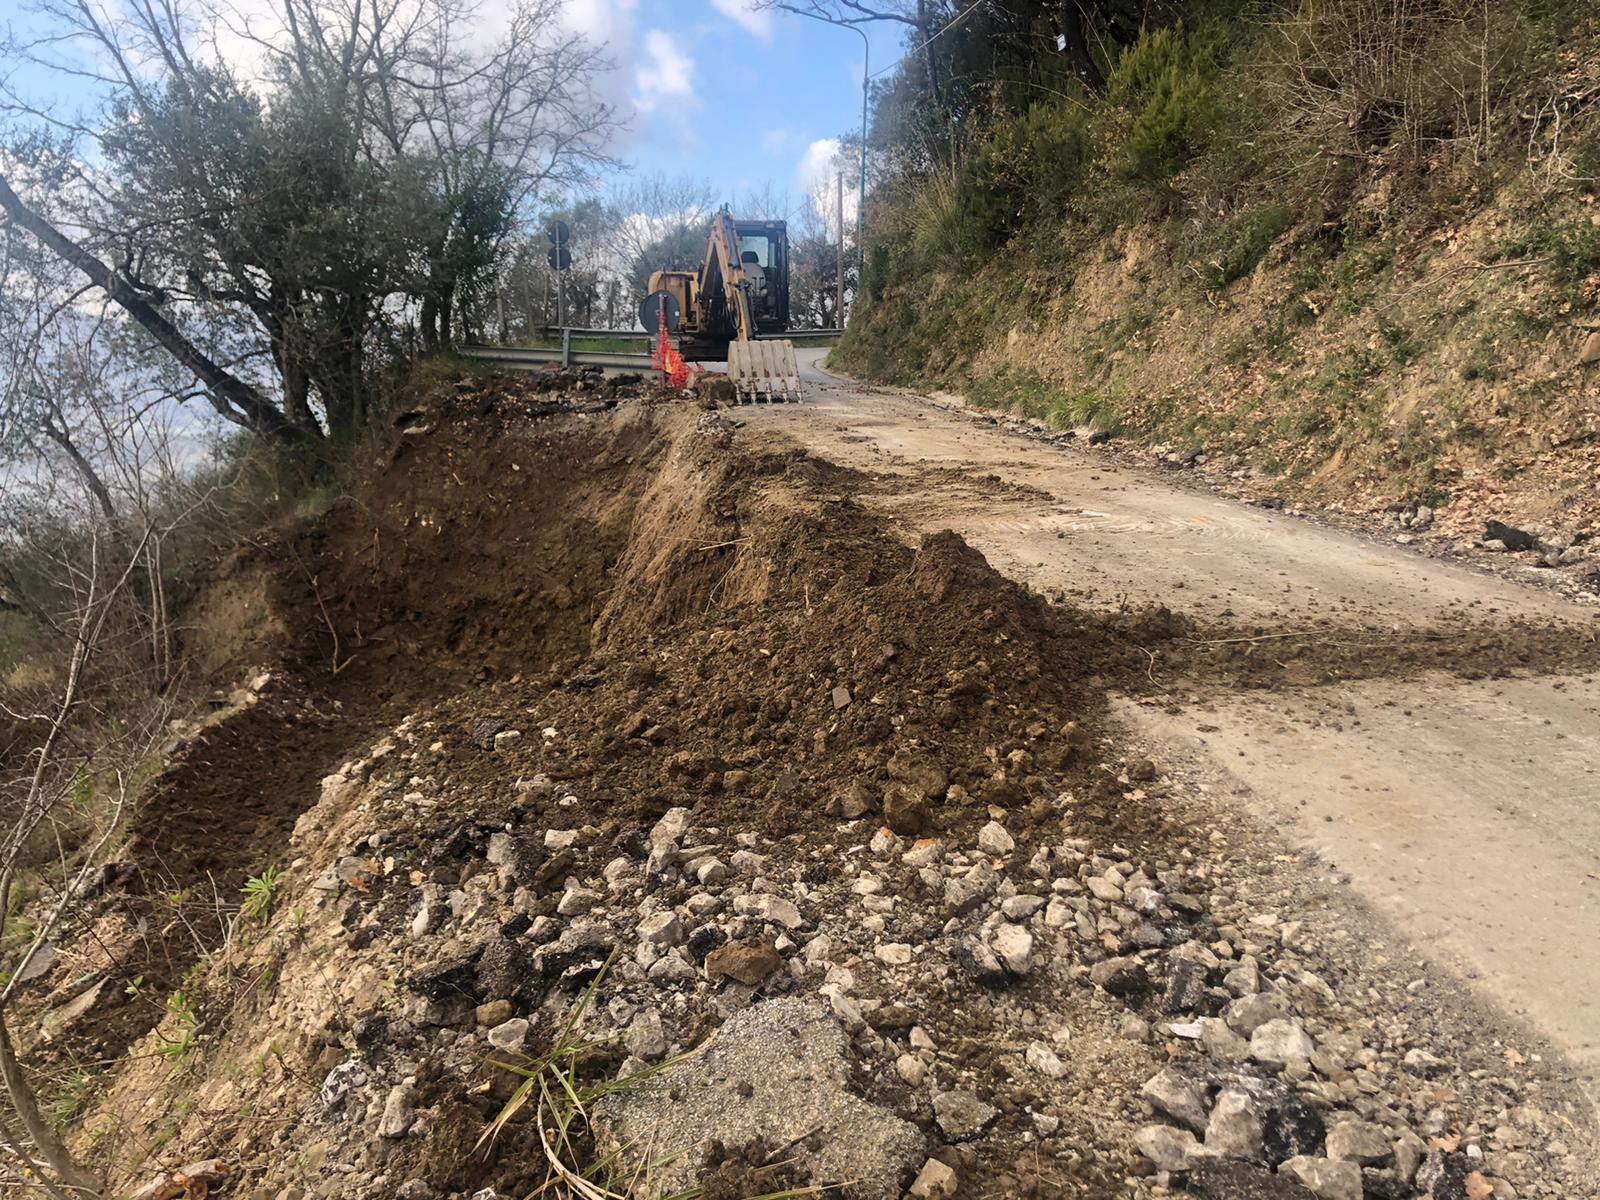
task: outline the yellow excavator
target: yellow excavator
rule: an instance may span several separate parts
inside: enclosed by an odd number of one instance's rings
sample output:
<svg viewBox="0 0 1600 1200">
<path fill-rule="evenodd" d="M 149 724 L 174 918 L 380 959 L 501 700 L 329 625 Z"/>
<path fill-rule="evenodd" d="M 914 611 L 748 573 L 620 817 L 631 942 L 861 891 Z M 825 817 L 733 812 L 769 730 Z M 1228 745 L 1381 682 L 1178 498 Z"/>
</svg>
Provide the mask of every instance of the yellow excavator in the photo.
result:
<svg viewBox="0 0 1600 1200">
<path fill-rule="evenodd" d="M 789 316 L 789 247 L 785 221 L 734 220 L 725 206 L 714 218 L 704 257 L 697 271 L 665 270 L 652 274 L 649 293 L 640 304 L 640 319 L 646 330 L 656 333 L 664 319 L 669 334 L 676 334 L 679 354 L 687 361 L 725 361 L 740 402 L 800 400 L 801 388 L 793 342 L 777 337 L 787 331 Z"/>
</svg>

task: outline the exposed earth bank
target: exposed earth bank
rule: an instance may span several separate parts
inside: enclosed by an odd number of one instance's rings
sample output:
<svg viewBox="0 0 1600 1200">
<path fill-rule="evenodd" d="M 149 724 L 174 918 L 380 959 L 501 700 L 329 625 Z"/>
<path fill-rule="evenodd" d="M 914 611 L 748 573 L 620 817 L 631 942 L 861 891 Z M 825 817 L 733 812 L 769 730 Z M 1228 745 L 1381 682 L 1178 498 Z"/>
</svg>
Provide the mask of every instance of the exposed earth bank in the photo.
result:
<svg viewBox="0 0 1600 1200">
<path fill-rule="evenodd" d="M 1418 673 L 1594 670 L 1600 651 L 1554 617 L 1451 616 L 1448 640 L 1426 621 L 1400 626 L 1329 610 L 1296 645 L 1263 657 L 1260 624 L 1147 604 L 1056 604 L 1000 575 L 955 532 L 896 537 L 877 499 L 898 482 L 738 427 L 742 418 L 630 387 L 481 383 L 410 417 L 371 483 L 237 570 L 260 582 L 251 669 L 220 721 L 188 730 L 85 927 L 25 992 L 53 1039 L 32 1046 L 35 1063 L 60 1067 L 78 1049 L 115 1057 L 75 1137 L 124 1190 L 207 1181 L 262 1199 L 565 1195 L 753 1196 L 806 1187 L 854 1196 L 957 1196 L 1574 1197 L 1594 1194 L 1591 1109 L 1560 1063 L 1386 938 L 1324 866 L 1285 847 L 1122 739 L 1110 705 L 1161 675 L 1187 699 Z M 214 881 L 211 928 L 156 911 L 174 878 Z M 228 900 L 272 867 L 270 902 L 237 914 Z"/>
</svg>

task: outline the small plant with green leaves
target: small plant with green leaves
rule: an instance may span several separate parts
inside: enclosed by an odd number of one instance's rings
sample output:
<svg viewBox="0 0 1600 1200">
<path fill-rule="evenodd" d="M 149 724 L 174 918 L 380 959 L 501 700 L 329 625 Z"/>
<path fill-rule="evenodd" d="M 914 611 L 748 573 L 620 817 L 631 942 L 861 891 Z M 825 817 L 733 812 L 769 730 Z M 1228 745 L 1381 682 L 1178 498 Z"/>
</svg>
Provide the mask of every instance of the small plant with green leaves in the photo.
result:
<svg viewBox="0 0 1600 1200">
<path fill-rule="evenodd" d="M 181 991 L 175 991 L 167 1002 L 167 1010 L 181 1022 L 192 1025 L 196 1022 L 197 1016 L 193 1001 Z"/>
<path fill-rule="evenodd" d="M 196 1035 L 198 1016 L 192 1000 L 181 991 L 175 991 L 168 999 L 166 1006 L 167 1014 L 176 1021 L 176 1034 L 170 1037 L 157 1028 L 156 1033 L 160 1043 L 158 1051 L 162 1056 L 175 1064 L 175 1069 L 187 1063 L 197 1048 L 198 1043 Z"/>
<path fill-rule="evenodd" d="M 59 1133 L 68 1127 L 82 1115 L 92 1099 L 96 1080 L 95 1073 L 75 1063 L 63 1077 L 60 1087 L 50 1101 L 47 1116 L 52 1129 Z"/>
<path fill-rule="evenodd" d="M 162 1036 L 158 1051 L 162 1056 L 180 1067 L 189 1061 L 197 1046 L 193 1029 L 188 1026 L 181 1026 L 176 1037 L 170 1038 Z"/>
<path fill-rule="evenodd" d="M 244 916 L 262 925 L 269 923 L 272 915 L 274 897 L 282 876 L 276 867 L 269 866 L 261 875 L 250 877 L 241 890 L 244 897 L 241 909 Z"/>
</svg>

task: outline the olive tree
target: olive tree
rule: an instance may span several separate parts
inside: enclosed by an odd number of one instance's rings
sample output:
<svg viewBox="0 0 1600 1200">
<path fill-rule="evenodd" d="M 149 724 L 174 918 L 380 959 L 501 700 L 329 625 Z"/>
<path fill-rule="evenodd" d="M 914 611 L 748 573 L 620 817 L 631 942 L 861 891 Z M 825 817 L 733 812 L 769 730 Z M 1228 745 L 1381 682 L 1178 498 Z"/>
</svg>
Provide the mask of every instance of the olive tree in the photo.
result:
<svg viewBox="0 0 1600 1200">
<path fill-rule="evenodd" d="M 38 0 L 34 19 L 45 35 L 6 47 L 11 57 L 58 76 L 87 76 L 108 99 L 101 112 L 69 118 L 8 88 L 11 112 L 95 144 L 97 168 L 80 153 L 62 220 L 51 221 L 24 183 L 0 174 L 0 205 L 116 302 L 204 384 L 223 416 L 280 440 L 347 439 L 365 424 L 386 347 L 403 314 L 419 313 L 425 347 L 448 347 L 461 301 L 488 285 L 507 238 L 546 190 L 580 180 L 603 164 L 617 117 L 593 89 L 605 59 L 560 25 L 560 0 L 517 0 L 497 38 L 469 37 L 477 13 L 467 0 L 285 0 L 265 13 L 240 11 L 227 0 L 136 1 L 117 11 L 99 0 Z M 184 329 L 247 328 L 272 371 L 260 384 L 207 358 Z"/>
</svg>

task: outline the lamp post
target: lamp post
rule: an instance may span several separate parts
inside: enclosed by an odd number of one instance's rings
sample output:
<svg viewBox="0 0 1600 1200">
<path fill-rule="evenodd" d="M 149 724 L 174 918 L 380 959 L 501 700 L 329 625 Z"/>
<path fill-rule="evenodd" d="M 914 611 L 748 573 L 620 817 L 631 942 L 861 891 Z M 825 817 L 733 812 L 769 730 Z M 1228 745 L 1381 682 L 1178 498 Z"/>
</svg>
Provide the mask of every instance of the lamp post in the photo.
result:
<svg viewBox="0 0 1600 1200">
<path fill-rule="evenodd" d="M 856 32 L 863 40 L 862 111 L 860 136 L 858 209 L 857 216 L 858 278 L 856 292 L 858 297 L 864 280 L 864 217 L 867 161 L 867 127 L 870 78 L 870 43 L 864 30 L 860 25 L 845 22 L 810 12 L 800 12 L 792 7 L 786 11 Z"/>
</svg>

